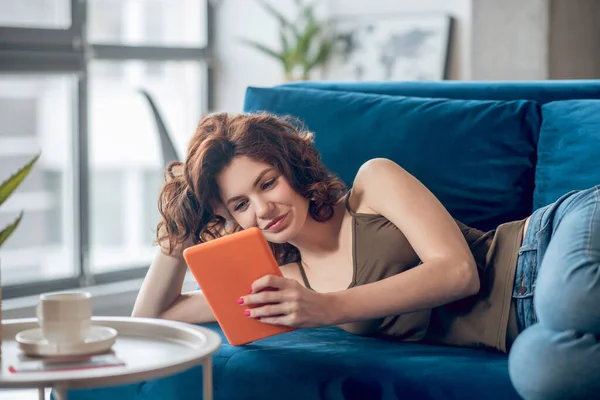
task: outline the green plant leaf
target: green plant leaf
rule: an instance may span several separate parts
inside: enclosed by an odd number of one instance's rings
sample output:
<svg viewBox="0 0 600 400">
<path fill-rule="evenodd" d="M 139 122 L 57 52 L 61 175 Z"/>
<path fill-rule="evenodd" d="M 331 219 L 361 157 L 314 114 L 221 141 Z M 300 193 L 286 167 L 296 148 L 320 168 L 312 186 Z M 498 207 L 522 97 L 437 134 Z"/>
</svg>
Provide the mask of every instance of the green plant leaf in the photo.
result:
<svg viewBox="0 0 600 400">
<path fill-rule="evenodd" d="M 301 10 L 300 13 L 308 22 L 315 21 L 314 12 L 314 4 L 304 4 L 301 2 L 298 3 L 298 8 Z"/>
<path fill-rule="evenodd" d="M 290 73 L 294 66 L 294 52 L 289 43 L 286 33 L 283 29 L 280 29 L 280 35 L 281 45 L 282 49 L 280 54 L 281 56 L 281 60 L 284 72 L 286 74 Z"/>
<path fill-rule="evenodd" d="M 252 40 L 246 39 L 241 39 L 242 43 L 254 48 L 259 51 L 282 62 L 284 62 L 284 58 L 282 54 L 266 46 Z"/>
<path fill-rule="evenodd" d="M 7 226 L 1 231 L 0 232 L 0 248 L 2 245 L 16 229 L 18 226 L 23 216 L 23 212 L 21 212 L 19 216 L 14 222 Z"/>
<path fill-rule="evenodd" d="M 320 45 L 316 55 L 313 60 L 306 63 L 304 69 L 306 73 L 307 73 L 317 66 L 325 63 L 328 61 L 333 49 L 334 44 L 334 40 L 323 40 Z"/>
<path fill-rule="evenodd" d="M 313 21 L 307 25 L 306 29 L 303 34 L 303 35 L 298 38 L 297 49 L 296 53 L 298 57 L 300 63 L 305 63 L 308 57 L 310 56 L 311 44 L 320 32 L 321 28 Z"/>
<path fill-rule="evenodd" d="M 301 0 L 295 0 L 297 12 L 296 16 L 293 20 L 286 17 L 265 0 L 256 0 L 258 4 L 279 22 L 279 42 L 281 48 L 279 52 L 262 44 L 246 39 L 242 39 L 244 43 L 280 62 L 287 80 L 294 75 L 301 74 L 303 79 L 307 77 L 310 70 L 316 66 L 326 62 L 333 50 L 330 37 L 323 35 L 327 27 L 327 22 L 319 22 L 315 16 L 315 3 Z"/>
<path fill-rule="evenodd" d="M 41 154 L 39 152 L 32 160 L 2 183 L 0 186 L 0 206 L 8 198 L 27 176 L 35 163 L 39 158 Z"/>
<path fill-rule="evenodd" d="M 289 41 L 285 32 L 282 28 L 279 32 L 280 34 L 280 38 L 282 50 L 282 55 L 289 55 L 290 53 L 290 48 Z"/>
<path fill-rule="evenodd" d="M 256 0 L 257 3 L 266 11 L 279 21 L 281 25 L 289 28 L 296 32 L 295 26 L 281 13 L 270 4 L 263 0 Z"/>
</svg>

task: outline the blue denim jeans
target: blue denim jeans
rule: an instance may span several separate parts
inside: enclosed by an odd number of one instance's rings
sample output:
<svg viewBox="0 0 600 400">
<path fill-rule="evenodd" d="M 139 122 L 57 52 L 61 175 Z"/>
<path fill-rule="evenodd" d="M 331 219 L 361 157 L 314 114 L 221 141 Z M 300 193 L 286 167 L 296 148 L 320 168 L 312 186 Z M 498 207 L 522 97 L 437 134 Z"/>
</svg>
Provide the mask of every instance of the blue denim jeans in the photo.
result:
<svg viewBox="0 0 600 400">
<path fill-rule="evenodd" d="M 553 203 L 534 212 L 530 219 L 529 226 L 520 249 L 513 293 L 515 299 L 517 323 L 520 331 L 509 353 L 509 374 L 515 389 L 525 400 L 580 399 L 600 399 L 600 185 L 589 189 L 569 192 Z"/>
</svg>

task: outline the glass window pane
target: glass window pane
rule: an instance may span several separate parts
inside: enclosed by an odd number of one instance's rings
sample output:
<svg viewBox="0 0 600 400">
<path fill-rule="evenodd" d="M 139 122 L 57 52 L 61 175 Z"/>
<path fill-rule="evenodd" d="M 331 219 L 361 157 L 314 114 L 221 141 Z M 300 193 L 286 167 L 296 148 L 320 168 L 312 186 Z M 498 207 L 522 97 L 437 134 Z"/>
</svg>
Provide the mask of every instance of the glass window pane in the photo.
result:
<svg viewBox="0 0 600 400">
<path fill-rule="evenodd" d="M 42 155 L 25 180 L 0 208 L 0 230 L 13 221 L 22 210 L 25 214 L 16 231 L 2 246 L 2 284 L 7 285 L 42 280 L 51 280 L 75 275 L 73 229 L 73 166 L 72 151 L 74 126 L 76 111 L 74 97 L 76 93 L 76 76 L 12 76 L 2 75 L 0 79 L 0 182 L 4 180 L 24 165 L 40 150 Z"/>
<path fill-rule="evenodd" d="M 181 158 L 185 156 L 187 142 L 194 132 L 205 107 L 204 100 L 206 73 L 204 64 L 197 62 L 94 61 L 90 67 L 90 201 L 91 209 L 90 254 L 92 272 L 104 272 L 148 265 L 157 249 L 152 245 L 159 214 L 157 209 L 158 191 L 163 181 L 163 165 L 160 143 L 154 118 L 146 99 L 139 93 L 139 89 L 147 89 L 158 107 Z"/>
<path fill-rule="evenodd" d="M 0 0 L 0 26 L 13 27 L 36 28 L 63 29 L 68 29 L 71 25 L 71 0 Z"/>
<path fill-rule="evenodd" d="M 206 47 L 207 20 L 206 15 L 206 0 L 89 0 L 88 11 L 90 41 L 97 44 L 111 44 L 188 47 Z"/>
</svg>

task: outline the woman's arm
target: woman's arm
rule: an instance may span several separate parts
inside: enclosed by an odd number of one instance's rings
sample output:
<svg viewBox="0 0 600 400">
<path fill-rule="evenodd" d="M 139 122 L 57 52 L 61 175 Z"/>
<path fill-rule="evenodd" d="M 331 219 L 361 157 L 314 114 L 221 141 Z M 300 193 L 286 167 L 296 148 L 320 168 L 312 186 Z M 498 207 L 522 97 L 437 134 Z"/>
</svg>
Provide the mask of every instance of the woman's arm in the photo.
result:
<svg viewBox="0 0 600 400">
<path fill-rule="evenodd" d="M 411 175 L 392 161 L 384 159 L 376 159 L 365 163 L 358 173 L 353 185 L 352 194 L 354 201 L 358 201 L 362 210 L 383 215 L 402 231 L 422 262 L 419 266 L 380 281 L 337 292 L 321 294 L 308 291 L 295 282 L 272 276 L 263 277 L 253 284 L 253 293 L 243 297 L 243 304 L 281 303 L 252 309 L 249 317 L 261 317 L 261 321 L 269 323 L 298 326 L 334 325 L 407 313 L 437 307 L 477 293 L 479 289 L 479 278 L 475 261 L 466 241 L 454 220 L 433 194 Z M 266 287 L 277 287 L 279 291 L 257 293 Z"/>
<path fill-rule="evenodd" d="M 383 215 L 401 230 L 423 263 L 407 271 L 380 281 L 331 294 L 330 300 L 335 306 L 336 314 L 341 322 L 374 318 L 400 314 L 440 306 L 477 293 L 480 285 L 476 264 L 468 245 L 455 221 L 435 196 L 416 179 L 394 162 L 386 159 L 374 159 L 364 164 L 357 175 L 353 189 L 353 194 L 360 198 L 362 204 L 370 209 L 374 213 Z"/>
<path fill-rule="evenodd" d="M 477 293 L 468 286 L 468 272 L 461 273 L 460 270 L 466 270 L 465 264 L 455 263 L 449 268 L 449 262 L 445 260 L 431 260 L 417 267 L 380 281 L 352 288 L 348 290 L 324 294 L 333 312 L 329 313 L 332 318 L 329 324 L 339 324 L 408 313 L 437 307 Z M 445 273 L 440 271 L 451 269 Z"/>
<path fill-rule="evenodd" d="M 167 254 L 160 247 L 155 257 L 144 280 L 133 309 L 132 316 L 139 317 L 160 318 L 192 323 L 200 323 L 216 321 L 214 316 L 201 290 L 181 294 L 183 283 L 187 269 L 181 250 L 175 250 L 171 256 Z"/>
</svg>

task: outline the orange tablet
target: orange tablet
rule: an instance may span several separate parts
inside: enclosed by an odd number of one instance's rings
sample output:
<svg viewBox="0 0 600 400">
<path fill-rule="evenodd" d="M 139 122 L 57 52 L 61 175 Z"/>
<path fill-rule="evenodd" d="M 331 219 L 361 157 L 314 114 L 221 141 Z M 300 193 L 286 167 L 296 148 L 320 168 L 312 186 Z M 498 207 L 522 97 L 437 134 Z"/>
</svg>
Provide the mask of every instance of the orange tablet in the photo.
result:
<svg viewBox="0 0 600 400">
<path fill-rule="evenodd" d="M 259 228 L 251 228 L 236 233 L 190 247 L 184 250 L 183 255 L 189 269 L 195 278 L 229 343 L 234 346 L 240 345 L 278 334 L 294 330 L 294 328 L 267 324 L 245 316 L 244 311 L 248 308 L 257 306 L 242 306 L 237 303 L 239 297 L 249 294 L 250 287 L 253 282 L 263 276 L 272 274 L 282 276 L 280 269 L 262 232 Z"/>
</svg>

